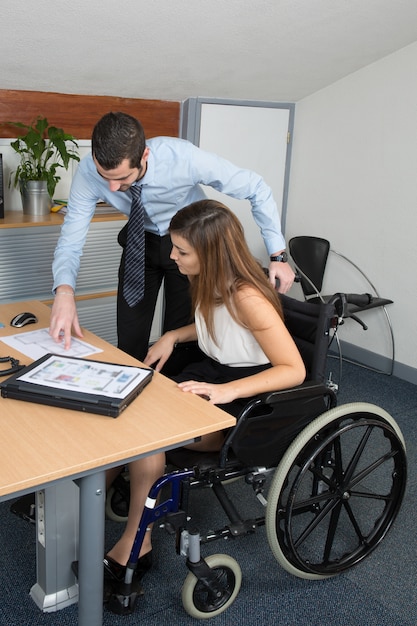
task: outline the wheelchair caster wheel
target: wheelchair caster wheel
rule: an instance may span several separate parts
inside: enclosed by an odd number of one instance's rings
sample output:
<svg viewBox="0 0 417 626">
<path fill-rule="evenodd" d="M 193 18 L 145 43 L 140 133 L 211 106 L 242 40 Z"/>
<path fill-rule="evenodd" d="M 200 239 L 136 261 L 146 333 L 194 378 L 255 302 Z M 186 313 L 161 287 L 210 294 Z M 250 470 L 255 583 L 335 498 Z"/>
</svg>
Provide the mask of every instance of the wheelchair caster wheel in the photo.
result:
<svg viewBox="0 0 417 626">
<path fill-rule="evenodd" d="M 216 574 L 217 582 L 221 588 L 221 592 L 215 595 L 200 581 L 190 572 L 185 580 L 182 591 L 182 600 L 185 611 L 191 616 L 198 619 L 207 619 L 218 615 L 227 609 L 234 601 L 240 589 L 242 577 L 240 566 L 234 559 L 227 555 L 218 554 L 208 556 L 205 560 L 207 564 Z"/>
<path fill-rule="evenodd" d="M 130 500 L 130 478 L 128 472 L 123 472 L 114 480 L 107 492 L 106 497 L 105 511 L 108 519 L 118 522 L 126 522 L 127 520 Z"/>
</svg>

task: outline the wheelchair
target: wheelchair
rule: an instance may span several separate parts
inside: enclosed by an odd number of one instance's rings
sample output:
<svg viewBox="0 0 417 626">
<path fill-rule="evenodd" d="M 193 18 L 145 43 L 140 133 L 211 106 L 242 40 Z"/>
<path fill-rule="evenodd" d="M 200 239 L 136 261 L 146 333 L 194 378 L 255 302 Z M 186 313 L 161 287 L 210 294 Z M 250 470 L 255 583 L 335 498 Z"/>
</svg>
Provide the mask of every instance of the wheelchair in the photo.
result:
<svg viewBox="0 0 417 626">
<path fill-rule="evenodd" d="M 265 526 L 268 544 L 278 563 L 290 573 L 301 578 L 317 580 L 334 576 L 361 562 L 377 547 L 391 527 L 400 509 L 406 486 L 407 472 L 406 448 L 403 436 L 394 419 L 383 409 L 373 404 L 358 402 L 337 406 L 336 389 L 326 379 L 327 351 L 339 319 L 337 312 L 342 294 L 337 294 L 330 303 L 314 304 L 282 296 L 285 320 L 306 365 L 307 377 L 304 383 L 294 388 L 263 394 L 249 401 L 226 436 L 222 450 L 217 453 L 205 453 L 181 448 L 167 452 L 168 471 L 152 487 L 140 522 L 123 583 L 116 587 L 107 607 L 116 614 L 128 614 L 134 611 L 139 592 L 134 581 L 134 571 L 147 526 L 154 522 L 176 536 L 176 552 L 185 558 L 188 571 L 182 590 L 182 603 L 187 613 L 197 619 L 211 618 L 225 611 L 236 600 L 241 584 L 242 576 L 239 563 L 227 554 L 214 554 L 202 559 L 200 546 L 219 539 L 230 539 L 254 533 L 258 527 Z M 229 521 L 225 526 L 205 533 L 195 527 L 189 516 L 189 505 L 194 489 L 211 488 Z M 246 519 L 227 492 L 237 478 L 245 482 L 244 488 L 263 505 L 263 516 Z M 114 519 L 125 519 L 128 507 L 128 481 L 122 476 L 119 485 L 108 494 L 106 512 L 115 511 Z"/>
</svg>

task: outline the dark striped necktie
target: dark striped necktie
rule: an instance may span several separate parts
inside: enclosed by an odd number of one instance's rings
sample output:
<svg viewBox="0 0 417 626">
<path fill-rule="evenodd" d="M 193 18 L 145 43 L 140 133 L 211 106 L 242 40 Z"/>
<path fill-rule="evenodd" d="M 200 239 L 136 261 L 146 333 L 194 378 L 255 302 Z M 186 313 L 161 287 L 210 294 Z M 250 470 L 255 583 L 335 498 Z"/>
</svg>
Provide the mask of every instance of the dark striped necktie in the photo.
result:
<svg viewBox="0 0 417 626">
<path fill-rule="evenodd" d="M 123 288 L 123 294 L 129 306 L 132 307 L 139 303 L 143 298 L 144 292 L 144 268 L 145 248 L 144 225 L 144 209 L 141 197 L 142 185 L 135 185 L 130 188 L 132 196 L 132 201 L 131 210 L 128 222 L 128 228 L 125 255 L 125 266 Z"/>
</svg>

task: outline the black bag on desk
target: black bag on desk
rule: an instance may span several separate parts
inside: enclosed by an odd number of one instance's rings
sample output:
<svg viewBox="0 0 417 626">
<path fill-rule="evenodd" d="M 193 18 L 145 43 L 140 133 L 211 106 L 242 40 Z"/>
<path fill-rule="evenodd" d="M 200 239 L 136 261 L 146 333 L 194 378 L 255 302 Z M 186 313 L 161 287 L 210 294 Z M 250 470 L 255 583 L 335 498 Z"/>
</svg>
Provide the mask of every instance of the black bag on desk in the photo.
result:
<svg viewBox="0 0 417 626">
<path fill-rule="evenodd" d="M 115 417 L 119 415 L 142 391 L 151 380 L 153 375 L 153 369 L 131 366 L 127 366 L 73 357 L 47 354 L 0 383 L 2 397 L 15 399 Z"/>
</svg>

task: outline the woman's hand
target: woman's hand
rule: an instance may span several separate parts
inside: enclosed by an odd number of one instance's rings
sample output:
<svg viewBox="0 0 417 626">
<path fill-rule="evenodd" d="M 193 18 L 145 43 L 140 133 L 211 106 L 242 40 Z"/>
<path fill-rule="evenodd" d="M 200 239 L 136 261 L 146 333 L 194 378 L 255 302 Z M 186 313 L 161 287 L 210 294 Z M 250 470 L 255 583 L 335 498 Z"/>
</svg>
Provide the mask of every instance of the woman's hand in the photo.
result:
<svg viewBox="0 0 417 626">
<path fill-rule="evenodd" d="M 236 391 L 232 389 L 230 383 L 216 384 L 201 382 L 191 380 L 179 383 L 177 386 L 185 392 L 193 393 L 200 396 L 214 404 L 227 404 L 233 401 L 238 397 Z"/>
<path fill-rule="evenodd" d="M 149 366 L 155 365 L 154 369 L 159 372 L 173 352 L 176 342 L 176 337 L 174 331 L 169 331 L 150 347 L 143 363 Z"/>
</svg>

